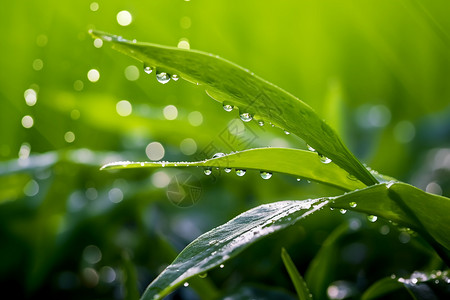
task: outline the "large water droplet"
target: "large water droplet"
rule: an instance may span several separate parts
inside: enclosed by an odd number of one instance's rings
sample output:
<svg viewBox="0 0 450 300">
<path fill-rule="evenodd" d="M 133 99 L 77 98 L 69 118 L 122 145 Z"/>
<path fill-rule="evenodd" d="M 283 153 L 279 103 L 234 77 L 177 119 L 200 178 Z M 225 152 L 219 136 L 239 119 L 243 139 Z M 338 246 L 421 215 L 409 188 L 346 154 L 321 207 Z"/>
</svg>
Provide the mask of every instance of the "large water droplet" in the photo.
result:
<svg viewBox="0 0 450 300">
<path fill-rule="evenodd" d="M 223 109 L 228 112 L 231 112 L 233 110 L 233 106 L 232 106 L 228 104 L 223 104 Z"/>
<path fill-rule="evenodd" d="M 245 175 L 246 171 L 247 170 L 240 169 L 236 169 L 236 175 L 240 176 L 241 177 Z"/>
<path fill-rule="evenodd" d="M 371 222 L 376 222 L 377 220 L 377 216 L 373 215 L 370 215 L 366 218 Z"/>
<path fill-rule="evenodd" d="M 250 122 L 253 118 L 251 114 L 249 113 L 244 113 L 240 114 L 240 119 L 245 122 Z"/>
<path fill-rule="evenodd" d="M 204 169 L 204 174 L 206 175 L 210 175 L 212 173 L 212 169 L 209 167 L 208 167 Z"/>
<path fill-rule="evenodd" d="M 148 74 L 151 74 L 153 70 L 153 68 L 145 64 L 144 65 L 144 72 Z"/>
<path fill-rule="evenodd" d="M 325 164 L 327 164 L 332 162 L 332 160 L 325 156 L 321 155 L 319 155 L 320 161 Z"/>
<path fill-rule="evenodd" d="M 344 214 L 348 211 L 345 209 L 340 209 L 340 213 L 343 214 Z"/>
<path fill-rule="evenodd" d="M 170 80 L 170 75 L 165 72 L 160 72 L 156 74 L 156 77 L 157 81 L 163 84 L 165 84 L 169 82 Z"/>
<path fill-rule="evenodd" d="M 224 168 L 224 170 L 226 173 L 230 173 L 232 169 L 230 168 Z"/>
<path fill-rule="evenodd" d="M 212 158 L 215 159 L 215 158 L 224 157 L 225 155 L 226 154 L 220 152 L 215 154 L 214 154 Z"/>
<path fill-rule="evenodd" d="M 260 174 L 261 178 L 266 179 L 270 179 L 272 177 L 272 173 L 265 171 L 261 171 Z"/>
<path fill-rule="evenodd" d="M 349 205 L 351 208 L 355 208 L 357 205 L 357 203 L 355 202 L 350 202 Z"/>
<path fill-rule="evenodd" d="M 175 74 L 174 73 L 171 77 L 172 80 L 177 81 L 179 80 L 179 76 Z"/>
</svg>

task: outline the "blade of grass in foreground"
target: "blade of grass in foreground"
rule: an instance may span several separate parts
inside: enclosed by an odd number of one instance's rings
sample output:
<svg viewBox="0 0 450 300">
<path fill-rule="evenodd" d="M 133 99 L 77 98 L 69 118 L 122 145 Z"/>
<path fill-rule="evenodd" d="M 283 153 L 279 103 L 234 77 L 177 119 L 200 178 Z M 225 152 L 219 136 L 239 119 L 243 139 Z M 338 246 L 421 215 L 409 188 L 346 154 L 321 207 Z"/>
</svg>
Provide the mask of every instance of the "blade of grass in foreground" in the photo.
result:
<svg viewBox="0 0 450 300">
<path fill-rule="evenodd" d="M 334 186 L 348 191 L 363 188 L 365 185 L 351 176 L 345 171 L 332 162 L 330 163 L 323 163 L 319 156 L 314 152 L 295 149 L 281 148 L 258 148 L 233 153 L 215 158 L 197 162 L 117 162 L 105 165 L 101 169 L 149 168 L 147 167 L 180 167 L 197 166 L 213 168 L 217 167 L 222 168 L 251 169 L 260 170 L 262 178 L 270 178 L 272 172 L 284 173 Z"/>
<path fill-rule="evenodd" d="M 284 264 L 288 272 L 296 290 L 298 296 L 300 300 L 311 300 L 313 299 L 304 280 L 298 271 L 293 262 L 291 258 L 287 252 L 283 247 L 282 249 L 281 256 Z"/>
<path fill-rule="evenodd" d="M 182 284 L 186 283 L 191 277 L 202 274 L 213 268 L 223 264 L 226 261 L 241 252 L 250 245 L 270 234 L 285 228 L 293 224 L 320 209 L 329 202 L 323 199 L 314 199 L 316 200 L 292 201 L 284 201 L 262 205 L 245 212 L 226 223 L 200 236 L 185 248 L 174 261 L 171 265 L 166 268 L 148 287 L 144 293 L 141 299 L 145 300 L 156 299 L 161 299 Z"/>
<path fill-rule="evenodd" d="M 252 118 L 271 123 L 302 138 L 319 153 L 331 159 L 339 166 L 367 185 L 377 184 L 377 181 L 346 147 L 332 128 L 315 113 L 312 108 L 291 94 L 235 64 L 213 55 L 199 51 L 188 50 L 147 43 L 140 43 L 129 41 L 118 36 L 98 31 L 91 31 L 92 36 L 113 43 L 113 48 L 142 62 L 147 66 L 156 69 L 156 72 L 165 72 L 168 76 L 176 74 L 182 78 L 200 85 L 204 85 L 208 95 L 230 108 L 237 106 L 244 121 L 250 121 Z"/>
</svg>

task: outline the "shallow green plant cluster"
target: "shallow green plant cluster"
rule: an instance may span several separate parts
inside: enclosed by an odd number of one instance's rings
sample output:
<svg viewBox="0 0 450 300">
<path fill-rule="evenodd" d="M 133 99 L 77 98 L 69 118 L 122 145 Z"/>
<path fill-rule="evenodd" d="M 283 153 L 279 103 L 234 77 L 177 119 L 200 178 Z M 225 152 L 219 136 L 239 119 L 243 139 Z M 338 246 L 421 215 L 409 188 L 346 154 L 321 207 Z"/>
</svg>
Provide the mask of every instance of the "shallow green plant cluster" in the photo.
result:
<svg viewBox="0 0 450 300">
<path fill-rule="evenodd" d="M 404 299 L 449 299 L 450 104 L 449 0 L 423 1 L 386 0 L 374 1 L 333 0 L 313 1 L 182 1 L 32 1 L 2 2 L 0 71 L 0 285 L 3 299 Z"/>
<path fill-rule="evenodd" d="M 305 103 L 247 70 L 216 56 L 198 51 L 167 47 L 127 40 L 122 37 L 93 30 L 92 36 L 112 43 L 115 49 L 141 61 L 148 72 L 155 70 L 157 80 L 165 85 L 169 80 L 180 77 L 205 88 L 207 94 L 224 106 L 225 111 L 231 111 L 236 108 L 243 122 L 257 121 L 259 126 L 267 125 L 280 127 L 286 133 L 299 135 L 307 144 L 308 150 L 281 148 L 262 148 L 235 152 L 230 154 L 216 153 L 212 158 L 197 162 L 140 162 L 120 161 L 107 164 L 101 169 L 115 169 L 163 167 L 205 167 L 205 175 L 211 175 L 212 168 L 228 170 L 235 169 L 237 176 L 243 176 L 247 169 L 259 170 L 262 179 L 269 179 L 273 172 L 290 174 L 332 185 L 350 192 L 338 196 L 304 200 L 275 202 L 259 206 L 244 213 L 200 236 L 186 247 L 177 257 L 145 290 L 142 299 L 160 299 L 181 285 L 188 286 L 189 280 L 223 264 L 260 239 L 296 223 L 307 216 L 325 207 L 340 209 L 341 213 L 351 210 L 367 213 L 369 222 L 375 222 L 379 217 L 418 233 L 436 252 L 445 264 L 450 264 L 450 226 L 448 222 L 450 210 L 450 199 L 428 193 L 364 167 L 345 146 L 331 127 L 324 121 Z M 411 274 L 411 279 L 395 278 L 371 287 L 361 296 L 369 299 L 376 295 L 391 292 L 393 281 L 397 282 L 395 290 L 403 285 L 416 298 L 429 288 L 429 283 L 439 286 L 439 281 L 444 281 L 446 286 L 449 280 L 445 275 L 434 283 L 426 273 Z M 312 298 L 307 286 L 294 266 L 284 249 L 283 259 L 294 281 L 300 299 Z M 313 290 L 322 298 L 324 291 Z M 435 293 L 426 291 L 429 297 Z M 442 290 L 444 294 L 448 286 Z M 338 295 L 340 287 L 336 287 Z"/>
</svg>

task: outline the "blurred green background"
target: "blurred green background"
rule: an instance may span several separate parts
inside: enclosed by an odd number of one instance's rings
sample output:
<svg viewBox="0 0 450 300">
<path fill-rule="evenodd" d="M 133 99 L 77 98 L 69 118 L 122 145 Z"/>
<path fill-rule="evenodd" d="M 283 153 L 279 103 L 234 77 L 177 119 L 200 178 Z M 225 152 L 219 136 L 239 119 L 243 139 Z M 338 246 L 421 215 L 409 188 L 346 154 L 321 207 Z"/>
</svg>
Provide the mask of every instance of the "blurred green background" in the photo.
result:
<svg viewBox="0 0 450 300">
<path fill-rule="evenodd" d="M 351 150 L 370 167 L 435 194 L 450 195 L 450 4 L 447 0 L 423 1 L 228 1 L 31 1 L 2 2 L 0 67 L 0 285 L 4 294 L 19 298 L 112 299 L 132 298 L 163 270 L 181 249 L 200 234 L 259 204 L 280 200 L 337 195 L 342 191 L 279 174 L 266 181 L 254 170 L 241 177 L 215 170 L 211 176 L 205 176 L 200 169 L 129 170 L 117 172 L 100 172 L 99 167 L 105 163 L 120 160 L 197 160 L 210 157 L 216 152 L 229 152 L 252 147 L 272 146 L 306 148 L 303 141 L 276 128 L 242 124 L 236 110 L 227 114 L 221 106 L 206 95 L 203 88 L 181 80 L 163 85 L 144 72 L 141 64 L 92 39 L 87 30 L 97 29 L 140 41 L 201 50 L 219 55 L 244 67 L 295 95 L 310 105 L 337 130 Z M 403 274 L 432 265 L 437 267 L 434 256 L 419 238 L 399 230 L 383 220 L 368 225 L 364 215 L 323 211 L 296 226 L 251 247 L 221 270 L 215 270 L 205 279 L 171 295 L 173 299 L 195 299 L 199 296 L 252 293 L 262 288 L 291 297 L 295 293 L 280 261 L 280 247 L 285 246 L 303 273 L 330 232 L 341 223 L 357 220 L 361 226 L 339 239 L 334 261 L 326 266 L 329 283 L 344 282 L 354 297 L 377 279 L 392 273 Z M 202 190 L 200 202 L 188 208 L 175 207 L 167 198 L 166 191 L 170 180 L 181 172 L 187 172 L 199 180 Z"/>
</svg>

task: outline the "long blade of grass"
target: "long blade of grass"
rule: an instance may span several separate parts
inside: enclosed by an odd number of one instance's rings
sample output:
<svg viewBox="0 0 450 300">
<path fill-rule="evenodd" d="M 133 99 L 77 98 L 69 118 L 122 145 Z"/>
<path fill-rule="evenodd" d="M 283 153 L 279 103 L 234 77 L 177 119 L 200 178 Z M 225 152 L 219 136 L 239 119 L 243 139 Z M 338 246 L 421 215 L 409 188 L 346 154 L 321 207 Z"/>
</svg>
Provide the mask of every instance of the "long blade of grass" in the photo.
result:
<svg viewBox="0 0 450 300">
<path fill-rule="evenodd" d="M 145 300 L 154 299 L 160 299 L 185 282 L 190 278 L 197 275 L 202 274 L 235 256 L 249 246 L 262 238 L 291 225 L 320 209 L 329 202 L 324 199 L 314 199 L 316 200 L 293 201 L 284 201 L 262 205 L 245 212 L 226 223 L 200 236 L 185 248 L 174 261 L 171 265 L 166 268 L 148 287 L 144 293 L 141 299 Z"/>
<path fill-rule="evenodd" d="M 298 271 L 290 256 L 284 248 L 282 248 L 281 256 L 284 264 L 288 272 L 296 290 L 298 296 L 300 300 L 312 300 L 313 298 L 309 291 L 309 290 L 306 283 Z"/>
<path fill-rule="evenodd" d="M 245 169 L 254 169 L 269 172 L 274 172 L 283 173 L 327 184 L 346 190 L 352 190 L 366 187 L 363 183 L 351 176 L 345 171 L 332 162 L 327 164 L 323 163 L 318 155 L 314 152 L 295 149 L 281 148 L 258 148 L 237 152 L 216 158 L 195 162 L 117 162 L 105 165 L 102 169 L 152 168 L 157 167 L 187 167 L 191 166 Z"/>
<path fill-rule="evenodd" d="M 311 107 L 289 93 L 239 66 L 226 60 L 204 52 L 170 47 L 147 43 L 139 43 L 126 40 L 121 37 L 98 31 L 91 31 L 92 36 L 113 43 L 113 48 L 142 62 L 146 65 L 169 74 L 176 74 L 187 80 L 204 86 L 208 94 L 217 101 L 240 108 L 240 113 L 248 113 L 257 119 L 269 122 L 300 137 L 321 154 L 331 159 L 339 166 L 367 185 L 374 185 L 377 181 L 346 147 L 332 128 L 315 113 Z"/>
</svg>

